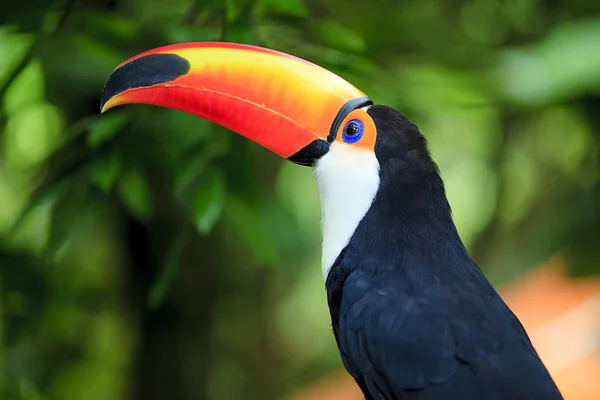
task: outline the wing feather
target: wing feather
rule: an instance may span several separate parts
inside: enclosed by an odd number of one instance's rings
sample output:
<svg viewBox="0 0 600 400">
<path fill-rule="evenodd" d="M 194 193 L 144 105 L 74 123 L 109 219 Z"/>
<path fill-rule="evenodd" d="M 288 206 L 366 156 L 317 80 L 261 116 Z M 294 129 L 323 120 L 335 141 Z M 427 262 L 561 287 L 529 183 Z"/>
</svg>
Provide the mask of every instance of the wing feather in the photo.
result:
<svg viewBox="0 0 600 400">
<path fill-rule="evenodd" d="M 340 349 L 345 366 L 354 378 L 367 388 L 372 400 L 425 399 L 555 399 L 562 398 L 530 343 L 520 324 L 499 297 L 481 299 L 477 294 L 461 293 L 439 286 L 427 293 L 419 293 L 413 288 L 404 288 L 400 282 L 387 281 L 382 285 L 364 273 L 357 270 L 348 275 L 344 284 L 337 333 Z M 494 309 L 493 315 L 487 313 L 486 306 Z"/>
</svg>

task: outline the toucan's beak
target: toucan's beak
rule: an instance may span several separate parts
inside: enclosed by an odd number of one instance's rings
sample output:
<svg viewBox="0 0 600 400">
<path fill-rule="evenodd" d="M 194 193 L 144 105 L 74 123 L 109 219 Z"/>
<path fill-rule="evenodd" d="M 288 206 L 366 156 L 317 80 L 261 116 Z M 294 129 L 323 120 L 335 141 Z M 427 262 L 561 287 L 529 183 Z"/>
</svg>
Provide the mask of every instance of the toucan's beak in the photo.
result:
<svg viewBox="0 0 600 400">
<path fill-rule="evenodd" d="M 101 97 L 101 112 L 122 104 L 142 103 L 172 108 L 193 114 L 219 124 L 252 140 L 281 156 L 298 163 L 310 165 L 328 151 L 330 131 L 334 135 L 343 118 L 354 109 L 371 103 L 365 94 L 338 76 L 318 66 L 293 56 L 259 47 L 228 43 L 213 43 L 207 42 L 178 44 L 154 49 L 133 57 L 117 67 L 106 84 Z"/>
</svg>

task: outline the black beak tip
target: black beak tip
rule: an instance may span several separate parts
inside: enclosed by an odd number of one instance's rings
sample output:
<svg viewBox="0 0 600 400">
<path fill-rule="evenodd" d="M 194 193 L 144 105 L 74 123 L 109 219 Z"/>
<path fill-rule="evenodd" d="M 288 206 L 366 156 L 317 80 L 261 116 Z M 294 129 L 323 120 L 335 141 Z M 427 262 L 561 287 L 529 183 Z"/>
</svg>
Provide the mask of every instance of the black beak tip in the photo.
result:
<svg viewBox="0 0 600 400">
<path fill-rule="evenodd" d="M 189 61 L 175 54 L 150 54 L 136 59 L 120 67 L 113 72 L 106 83 L 102 92 L 100 100 L 100 111 L 111 98 L 124 91 L 129 89 L 143 87 L 148 87 L 162 83 L 168 82 L 188 73 L 190 69 L 190 65 Z"/>
</svg>

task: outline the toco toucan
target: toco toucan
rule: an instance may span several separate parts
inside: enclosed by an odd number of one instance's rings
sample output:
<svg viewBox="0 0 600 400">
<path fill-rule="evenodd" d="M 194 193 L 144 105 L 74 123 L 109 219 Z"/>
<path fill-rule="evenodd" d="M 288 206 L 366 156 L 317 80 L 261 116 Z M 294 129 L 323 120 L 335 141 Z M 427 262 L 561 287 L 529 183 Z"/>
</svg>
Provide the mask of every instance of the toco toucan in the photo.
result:
<svg viewBox="0 0 600 400">
<path fill-rule="evenodd" d="M 364 93 L 340 77 L 312 63 L 284 53 L 258 47 L 229 43 L 186 43 L 157 48 L 132 57 L 117 67 L 106 83 L 101 98 L 101 112 L 122 104 L 141 103 L 176 109 L 202 117 L 238 133 L 297 164 L 314 167 L 322 211 L 322 268 L 334 333 L 344 365 L 369 400 L 424 399 L 465 400 L 551 400 L 563 398 L 520 323 L 469 256 L 454 225 L 440 173 L 417 126 L 393 108 L 374 104 Z"/>
</svg>

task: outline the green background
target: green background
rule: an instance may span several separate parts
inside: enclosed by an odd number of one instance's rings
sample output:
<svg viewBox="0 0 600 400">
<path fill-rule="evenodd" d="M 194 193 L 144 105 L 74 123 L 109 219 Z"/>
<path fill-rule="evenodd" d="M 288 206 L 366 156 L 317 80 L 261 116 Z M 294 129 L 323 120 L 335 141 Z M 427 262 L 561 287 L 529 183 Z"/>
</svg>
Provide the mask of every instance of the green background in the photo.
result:
<svg viewBox="0 0 600 400">
<path fill-rule="evenodd" d="M 441 169 L 459 231 L 474 258 L 496 285 L 509 281 L 557 253 L 565 257 L 572 275 L 594 274 L 600 272 L 600 196 L 598 152 L 600 137 L 600 1 L 456 0 L 224 0 L 18 0 L 0 4 L 0 398 L 31 400 L 278 399 L 342 367 L 330 326 L 320 268 L 320 208 L 311 169 L 288 164 L 258 146 L 218 126 L 180 112 L 147 106 L 128 106 L 99 116 L 99 97 L 104 83 L 116 65 L 140 51 L 177 42 L 222 40 L 262 45 L 306 58 L 345 77 L 378 103 L 396 107 L 420 126 Z"/>
</svg>

